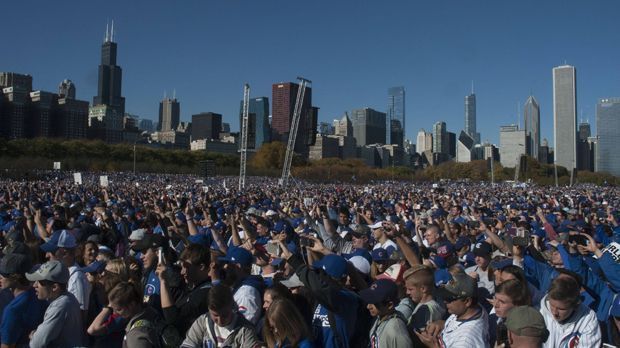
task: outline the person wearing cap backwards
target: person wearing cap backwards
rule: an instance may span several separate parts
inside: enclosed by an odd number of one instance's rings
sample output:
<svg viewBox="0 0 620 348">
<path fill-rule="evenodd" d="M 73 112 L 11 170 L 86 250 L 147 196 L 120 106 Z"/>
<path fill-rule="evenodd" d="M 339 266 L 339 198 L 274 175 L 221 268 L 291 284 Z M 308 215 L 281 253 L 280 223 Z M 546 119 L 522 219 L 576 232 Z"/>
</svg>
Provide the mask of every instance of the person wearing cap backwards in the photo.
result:
<svg viewBox="0 0 620 348">
<path fill-rule="evenodd" d="M 2 316 L 2 323 L 0 326 L 0 336 L 2 347 L 7 347 L 28 346 L 28 335 L 42 322 L 47 305 L 46 301 L 37 299 L 36 294 L 31 284 L 25 276 L 25 273 L 30 271 L 31 263 L 29 256 L 17 253 L 12 253 L 4 256 L 0 262 L 0 287 L 11 291 L 14 297 L 12 301 L 4 308 Z"/>
<path fill-rule="evenodd" d="M 372 316 L 376 318 L 370 332 L 370 348 L 385 348 L 392 347 L 396 348 L 403 347 L 411 347 L 412 343 L 405 320 L 395 308 L 398 302 L 398 289 L 396 283 L 387 279 L 379 279 L 372 284 L 369 288 L 362 290 L 359 294 L 363 301 L 367 303 L 367 308 Z"/>
<path fill-rule="evenodd" d="M 219 262 L 224 262 L 225 276 L 224 283 L 233 288 L 234 299 L 238 307 L 238 311 L 249 321 L 255 325 L 260 318 L 262 307 L 262 294 L 263 282 L 261 277 L 251 275 L 251 269 L 253 262 L 252 254 L 247 250 L 241 247 L 232 247 L 228 249 L 226 256 L 218 258 Z"/>
<path fill-rule="evenodd" d="M 57 238 L 53 235 L 47 243 L 41 245 L 40 249 L 43 249 L 50 260 L 57 260 L 61 262 L 68 268 L 70 276 L 67 287 L 69 292 L 73 294 L 78 301 L 83 314 L 83 318 L 85 325 L 88 317 L 88 310 L 90 299 L 90 295 L 92 288 L 88 280 L 86 275 L 76 261 L 76 255 L 75 253 L 77 246 L 76 240 L 72 233 L 63 229 L 60 233 L 56 232 Z"/>
<path fill-rule="evenodd" d="M 435 322 L 428 325 L 425 330 L 414 332 L 422 342 L 429 347 L 448 347 L 452 348 L 489 347 L 488 317 L 487 313 L 478 302 L 476 294 L 477 293 L 475 280 L 466 274 L 460 273 L 453 275 L 452 280 L 445 285 L 439 288 L 437 294 L 445 303 L 450 316 L 443 325 L 443 330 L 440 329 L 442 325 L 441 321 Z"/>
<path fill-rule="evenodd" d="M 61 261 L 54 260 L 41 265 L 35 272 L 26 274 L 26 278 L 30 281 L 34 281 L 34 287 L 38 300 L 48 300 L 49 305 L 45 312 L 43 321 L 31 335 L 30 348 L 45 347 L 83 347 L 83 326 L 79 303 L 73 294 L 67 291 L 67 284 L 70 277 L 68 268 Z"/>
<path fill-rule="evenodd" d="M 551 285 L 547 294 L 541 302 L 541 307 L 540 311 L 550 332 L 549 339 L 545 342 L 544 347 L 599 347 L 601 344 L 601 331 L 595 313 L 582 302 L 580 296 L 580 284 L 573 278 L 566 275 L 560 275 L 552 281 Z"/>
<path fill-rule="evenodd" d="M 541 348 L 549 335 L 549 332 L 546 327 L 544 319 L 538 311 L 532 307 L 528 306 L 518 306 L 513 308 L 509 311 L 506 319 L 507 335 L 506 339 L 508 344 L 502 344 L 495 347 L 500 348 L 507 347 L 524 348 Z"/>
</svg>

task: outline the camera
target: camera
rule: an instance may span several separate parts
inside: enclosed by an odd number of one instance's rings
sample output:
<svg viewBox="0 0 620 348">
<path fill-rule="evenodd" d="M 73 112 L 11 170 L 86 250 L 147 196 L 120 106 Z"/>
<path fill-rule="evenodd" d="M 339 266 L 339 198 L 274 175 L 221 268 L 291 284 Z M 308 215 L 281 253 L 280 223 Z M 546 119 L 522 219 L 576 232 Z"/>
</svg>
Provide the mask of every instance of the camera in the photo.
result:
<svg viewBox="0 0 620 348">
<path fill-rule="evenodd" d="M 588 238 L 582 235 L 570 235 L 569 238 L 569 243 L 575 243 L 579 245 L 586 246 L 590 243 L 589 242 Z"/>
<path fill-rule="evenodd" d="M 473 229 L 481 227 L 480 226 L 480 222 L 475 220 L 471 221 L 468 221 L 467 226 L 468 224 L 468 227 Z"/>
<path fill-rule="evenodd" d="M 306 237 L 301 237 L 300 240 L 300 246 L 305 247 L 313 247 L 314 245 L 314 240 L 311 239 Z"/>
</svg>

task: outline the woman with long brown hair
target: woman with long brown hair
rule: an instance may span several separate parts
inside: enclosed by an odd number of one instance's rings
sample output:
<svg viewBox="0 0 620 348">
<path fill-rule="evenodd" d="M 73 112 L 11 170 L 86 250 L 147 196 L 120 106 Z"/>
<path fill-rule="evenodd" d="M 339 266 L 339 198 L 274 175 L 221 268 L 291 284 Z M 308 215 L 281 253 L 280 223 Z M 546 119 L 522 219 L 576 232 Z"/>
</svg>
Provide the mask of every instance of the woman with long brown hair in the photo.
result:
<svg viewBox="0 0 620 348">
<path fill-rule="evenodd" d="M 278 298 L 272 302 L 267 311 L 266 317 L 263 328 L 263 336 L 266 343 L 269 348 L 312 348 L 316 346 L 312 342 L 312 336 L 309 328 L 302 316 L 295 306 L 290 300 L 283 298 Z"/>
</svg>

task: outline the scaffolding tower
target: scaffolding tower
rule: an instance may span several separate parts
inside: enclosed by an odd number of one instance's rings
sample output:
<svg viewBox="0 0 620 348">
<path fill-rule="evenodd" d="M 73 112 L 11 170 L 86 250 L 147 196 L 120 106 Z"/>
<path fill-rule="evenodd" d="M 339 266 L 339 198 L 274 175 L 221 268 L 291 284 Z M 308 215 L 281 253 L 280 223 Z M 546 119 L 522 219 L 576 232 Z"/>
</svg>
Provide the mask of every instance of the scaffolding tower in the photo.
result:
<svg viewBox="0 0 620 348">
<path fill-rule="evenodd" d="M 250 87 L 248 83 L 244 84 L 243 105 L 242 114 L 241 137 L 240 160 L 240 167 L 239 184 L 238 188 L 240 192 L 245 189 L 246 170 L 247 156 L 248 129 L 249 107 L 249 101 Z"/>
<path fill-rule="evenodd" d="M 282 174 L 280 181 L 280 186 L 287 186 L 290 176 L 290 172 L 294 151 L 295 144 L 304 98 L 306 86 L 312 82 L 302 77 L 296 77 L 300 82 L 300 86 L 298 90 L 297 97 L 291 122 L 289 132 L 288 142 Z"/>
</svg>

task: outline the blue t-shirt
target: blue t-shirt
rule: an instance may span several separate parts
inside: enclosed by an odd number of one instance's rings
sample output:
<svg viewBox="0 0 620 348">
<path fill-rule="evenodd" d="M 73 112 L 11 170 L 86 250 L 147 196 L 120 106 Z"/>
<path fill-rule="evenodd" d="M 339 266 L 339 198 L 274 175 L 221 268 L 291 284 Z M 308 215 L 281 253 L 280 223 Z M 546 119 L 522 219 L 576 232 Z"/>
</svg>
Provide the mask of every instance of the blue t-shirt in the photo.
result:
<svg viewBox="0 0 620 348">
<path fill-rule="evenodd" d="M 338 312 L 334 312 L 335 326 L 339 333 L 345 347 L 349 346 L 351 337 L 355 329 L 356 319 L 357 314 L 358 300 L 355 294 L 346 290 L 342 290 L 338 292 L 338 302 L 340 305 Z M 329 322 L 327 309 L 320 304 L 316 307 L 312 323 L 313 332 L 318 343 L 322 343 L 322 347 L 331 348 L 338 348 L 337 339 L 332 330 Z"/>
<path fill-rule="evenodd" d="M 12 344 L 27 343 L 29 333 L 37 328 L 38 325 L 43 321 L 44 315 L 48 305 L 47 301 L 37 299 L 34 289 L 30 288 L 13 299 L 4 309 L 2 324 L 0 327 L 0 335 L 2 344 L 10 345 Z"/>
</svg>

